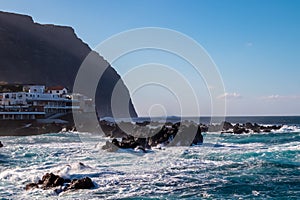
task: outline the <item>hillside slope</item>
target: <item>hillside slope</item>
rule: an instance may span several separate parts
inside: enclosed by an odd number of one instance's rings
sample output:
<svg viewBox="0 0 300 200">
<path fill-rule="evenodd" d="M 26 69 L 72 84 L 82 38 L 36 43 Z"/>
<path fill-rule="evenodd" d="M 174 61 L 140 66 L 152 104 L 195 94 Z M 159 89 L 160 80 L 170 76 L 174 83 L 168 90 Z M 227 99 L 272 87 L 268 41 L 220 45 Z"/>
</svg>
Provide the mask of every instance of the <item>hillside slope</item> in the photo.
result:
<svg viewBox="0 0 300 200">
<path fill-rule="evenodd" d="M 43 25 L 34 22 L 30 16 L 4 12 L 0 12 L 0 82 L 28 84 L 46 84 L 47 86 L 62 85 L 68 87 L 71 91 L 78 70 L 85 58 L 92 50 L 81 39 L 77 37 L 72 27 L 49 25 Z M 108 67 L 100 80 L 96 95 L 96 102 L 97 110 L 100 116 L 112 116 L 111 107 L 111 97 L 113 89 L 120 78 L 116 71 L 100 56 L 95 52 L 92 54 L 98 58 L 92 59 L 97 63 L 92 63 L 100 67 Z M 131 100 L 128 105 L 131 116 L 137 116 Z M 122 93 L 129 97 L 128 90 L 122 81 Z"/>
</svg>

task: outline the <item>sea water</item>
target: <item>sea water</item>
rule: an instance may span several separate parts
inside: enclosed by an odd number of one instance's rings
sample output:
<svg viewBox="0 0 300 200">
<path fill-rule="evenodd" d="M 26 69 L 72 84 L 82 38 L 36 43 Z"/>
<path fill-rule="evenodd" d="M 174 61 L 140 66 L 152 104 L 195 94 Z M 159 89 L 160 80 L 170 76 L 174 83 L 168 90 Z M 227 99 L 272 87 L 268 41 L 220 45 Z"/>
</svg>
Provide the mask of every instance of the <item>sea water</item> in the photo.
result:
<svg viewBox="0 0 300 200">
<path fill-rule="evenodd" d="M 287 123 L 279 130 L 267 133 L 244 134 L 240 135 L 215 133 L 204 133 L 204 144 L 190 147 L 166 147 L 162 149 L 154 149 L 146 153 L 138 152 L 131 150 L 120 150 L 114 153 L 105 152 L 101 148 L 109 138 L 87 133 L 66 132 L 22 137 L 1 137 L 0 139 L 4 145 L 0 150 L 0 199 L 300 199 L 300 118 L 282 118 L 264 119 L 266 124 L 278 124 Z M 58 194 L 51 189 L 47 190 L 35 189 L 26 191 L 24 188 L 27 183 L 36 182 L 47 172 L 52 172 L 66 178 L 82 178 L 86 176 L 90 177 L 95 184 L 95 189 L 69 191 Z M 243 123 L 244 118 L 235 118 L 231 121 Z M 261 122 L 262 118 L 251 118 L 252 122 Z"/>
</svg>

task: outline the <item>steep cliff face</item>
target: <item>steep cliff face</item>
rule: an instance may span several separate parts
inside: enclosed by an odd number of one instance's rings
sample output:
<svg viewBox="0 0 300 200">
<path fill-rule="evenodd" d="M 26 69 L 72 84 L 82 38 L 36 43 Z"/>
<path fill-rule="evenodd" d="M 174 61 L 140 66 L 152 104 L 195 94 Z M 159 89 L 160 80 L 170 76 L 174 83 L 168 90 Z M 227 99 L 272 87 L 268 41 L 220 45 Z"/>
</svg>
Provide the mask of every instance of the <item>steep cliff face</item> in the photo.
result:
<svg viewBox="0 0 300 200">
<path fill-rule="evenodd" d="M 54 85 L 62 85 L 68 87 L 71 91 L 78 69 L 91 50 L 87 44 L 77 37 L 72 27 L 49 25 L 42 25 L 34 22 L 30 16 L 16 14 L 4 12 L 0 12 L 0 81 L 11 83 L 21 83 L 45 84 L 49 86 Z M 116 71 L 102 57 L 95 53 L 98 58 L 93 60 L 103 61 L 95 64 L 100 67 L 108 67 L 100 80 L 96 94 L 96 102 L 97 110 L 100 116 L 112 116 L 111 109 L 111 97 L 113 89 L 120 78 Z M 137 116 L 131 100 L 128 105 L 131 116 Z M 130 96 L 126 87 L 122 82 L 124 90 L 123 93 Z"/>
</svg>

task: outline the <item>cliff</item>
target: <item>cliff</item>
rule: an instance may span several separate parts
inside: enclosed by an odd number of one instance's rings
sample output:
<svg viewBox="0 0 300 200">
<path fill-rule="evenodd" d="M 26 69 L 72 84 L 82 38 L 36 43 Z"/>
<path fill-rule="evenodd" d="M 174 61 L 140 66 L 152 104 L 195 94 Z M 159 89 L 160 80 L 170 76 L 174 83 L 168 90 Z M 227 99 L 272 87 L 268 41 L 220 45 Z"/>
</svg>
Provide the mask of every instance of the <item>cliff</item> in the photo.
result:
<svg viewBox="0 0 300 200">
<path fill-rule="evenodd" d="M 30 16 L 4 12 L 0 12 L 0 82 L 6 82 L 12 84 L 44 84 L 48 86 L 59 85 L 65 86 L 72 91 L 73 84 L 78 70 L 85 58 L 92 50 L 79 38 L 76 35 L 73 28 L 65 26 L 45 25 L 35 23 Z M 98 113 L 101 117 L 106 116 L 112 116 L 111 109 L 111 98 L 113 89 L 115 85 L 121 78 L 105 59 L 95 52 L 92 54 L 98 58 L 93 60 L 100 63 L 92 63 L 100 67 L 108 67 L 99 82 L 96 94 L 96 105 Z M 132 117 L 138 116 L 131 101 L 128 106 Z M 129 95 L 127 88 L 122 81 L 123 87 L 123 94 Z"/>
</svg>

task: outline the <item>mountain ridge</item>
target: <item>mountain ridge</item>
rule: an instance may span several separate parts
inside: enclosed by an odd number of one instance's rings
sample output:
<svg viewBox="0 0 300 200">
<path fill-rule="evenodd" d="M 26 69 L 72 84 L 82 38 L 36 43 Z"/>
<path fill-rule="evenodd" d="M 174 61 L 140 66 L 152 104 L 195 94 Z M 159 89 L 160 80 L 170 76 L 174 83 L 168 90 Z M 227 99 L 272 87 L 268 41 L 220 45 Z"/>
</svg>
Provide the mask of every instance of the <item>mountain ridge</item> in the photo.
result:
<svg viewBox="0 0 300 200">
<path fill-rule="evenodd" d="M 112 116 L 111 102 L 111 98 L 113 90 L 118 81 L 121 80 L 122 86 L 122 95 L 130 98 L 128 90 L 121 78 L 106 60 L 93 50 L 76 35 L 75 31 L 72 27 L 59 25 L 47 24 L 42 24 L 35 22 L 31 16 L 21 14 L 11 13 L 0 11 L 0 81 L 4 83 L 14 84 L 24 84 L 29 83 L 44 84 L 48 86 L 57 85 L 61 85 L 67 87 L 72 91 L 74 82 L 79 68 L 87 56 L 93 55 L 93 65 L 106 69 L 98 84 L 95 100 L 99 117 Z M 127 117 L 125 110 L 128 110 L 132 118 L 138 116 L 130 99 L 128 108 L 122 108 L 119 117 Z"/>
</svg>

